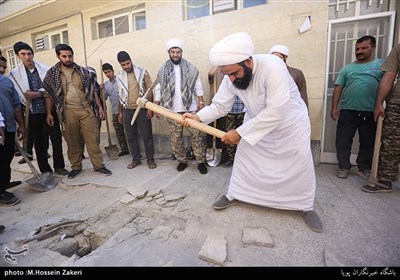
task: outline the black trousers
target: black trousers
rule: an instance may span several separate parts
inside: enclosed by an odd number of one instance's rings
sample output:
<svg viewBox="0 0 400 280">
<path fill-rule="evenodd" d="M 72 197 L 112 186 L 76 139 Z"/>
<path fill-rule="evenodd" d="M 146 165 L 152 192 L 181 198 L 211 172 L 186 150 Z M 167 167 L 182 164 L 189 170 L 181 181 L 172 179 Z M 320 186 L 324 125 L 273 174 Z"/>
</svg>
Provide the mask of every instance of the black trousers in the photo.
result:
<svg viewBox="0 0 400 280">
<path fill-rule="evenodd" d="M 54 126 L 52 127 L 45 124 L 46 129 L 50 138 L 52 144 L 53 160 L 53 165 L 54 169 L 61 169 L 65 168 L 65 162 L 63 154 L 62 143 L 62 133 L 61 131 L 58 117 L 55 111 L 52 112 L 54 122 Z M 47 136 L 47 140 L 46 151 L 48 148 L 48 138 Z"/>
<path fill-rule="evenodd" d="M 350 110 L 341 110 L 337 126 L 336 137 L 336 141 L 337 159 L 339 164 L 339 168 L 348 170 L 352 167 L 350 160 L 351 150 L 354 136 L 357 130 L 358 131 L 359 137 L 359 150 L 356 162 L 360 170 L 369 169 L 371 168 L 374 146 L 376 130 L 376 123 L 374 120 L 373 112 L 366 112 Z"/>
<path fill-rule="evenodd" d="M 53 158 L 54 168 L 56 169 L 65 167 L 65 164 L 62 149 L 62 137 L 59 124 L 58 119 L 55 113 L 53 113 L 54 121 L 54 125 L 55 126 L 51 127 L 46 124 L 46 114 L 31 114 L 29 121 L 29 130 L 31 131 L 33 139 L 36 155 L 39 168 L 42 173 L 47 172 L 53 172 L 48 162 L 47 155 L 48 143 L 48 139 L 45 132 L 47 130 L 49 135 L 52 142 L 53 152 Z"/>
<path fill-rule="evenodd" d="M 7 132 L 6 130 L 5 135 L 5 140 L 4 145 L 0 145 L 0 193 L 3 193 L 6 189 L 7 185 L 10 183 L 11 175 L 11 163 L 14 156 L 15 133 L 16 132 Z"/>
<path fill-rule="evenodd" d="M 139 142 L 139 132 L 142 137 L 147 161 L 148 162 L 154 161 L 154 148 L 151 119 L 147 119 L 147 109 L 141 109 L 137 118 L 133 125 L 130 123 L 136 109 L 123 109 L 123 119 L 125 131 L 127 138 L 129 149 L 131 153 L 132 157 L 132 162 L 138 163 L 141 162 L 141 156 Z"/>
</svg>

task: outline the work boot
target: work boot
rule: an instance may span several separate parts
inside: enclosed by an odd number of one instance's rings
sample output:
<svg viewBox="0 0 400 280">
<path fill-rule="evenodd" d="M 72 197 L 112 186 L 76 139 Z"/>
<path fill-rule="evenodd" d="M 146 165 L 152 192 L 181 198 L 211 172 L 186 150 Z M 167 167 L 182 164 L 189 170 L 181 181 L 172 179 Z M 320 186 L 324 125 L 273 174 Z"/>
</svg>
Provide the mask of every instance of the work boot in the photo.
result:
<svg viewBox="0 0 400 280">
<path fill-rule="evenodd" d="M 207 174 L 207 168 L 205 163 L 199 163 L 198 165 L 198 169 L 201 174 Z"/>
</svg>

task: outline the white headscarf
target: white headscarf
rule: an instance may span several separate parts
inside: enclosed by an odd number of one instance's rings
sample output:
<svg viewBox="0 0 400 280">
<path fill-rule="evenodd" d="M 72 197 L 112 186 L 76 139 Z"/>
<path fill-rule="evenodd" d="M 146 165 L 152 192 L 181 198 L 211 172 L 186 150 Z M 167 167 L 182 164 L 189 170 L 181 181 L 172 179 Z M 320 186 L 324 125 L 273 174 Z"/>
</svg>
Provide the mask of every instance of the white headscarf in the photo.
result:
<svg viewBox="0 0 400 280">
<path fill-rule="evenodd" d="M 243 61 L 253 55 L 254 47 L 251 37 L 245 32 L 238 33 L 232 34 L 224 38 L 215 44 L 213 48 L 210 50 L 209 57 L 211 64 L 218 66 L 230 65 L 238 63 Z"/>
</svg>

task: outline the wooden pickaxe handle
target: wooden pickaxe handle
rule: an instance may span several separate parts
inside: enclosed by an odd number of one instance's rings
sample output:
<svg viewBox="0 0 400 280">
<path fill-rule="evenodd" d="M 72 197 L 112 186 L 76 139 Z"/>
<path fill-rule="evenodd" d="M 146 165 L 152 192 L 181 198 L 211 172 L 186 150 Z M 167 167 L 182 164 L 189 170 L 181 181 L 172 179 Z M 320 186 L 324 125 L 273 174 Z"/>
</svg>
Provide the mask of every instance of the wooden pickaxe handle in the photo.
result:
<svg viewBox="0 0 400 280">
<path fill-rule="evenodd" d="M 151 102 L 144 98 L 139 98 L 138 101 L 138 105 L 149 110 L 176 121 L 179 122 L 182 120 L 182 115 L 179 114 L 168 110 L 158 105 Z M 219 138 L 221 138 L 227 133 L 218 129 L 207 125 L 192 119 L 187 119 L 189 122 L 191 127 L 201 131 Z"/>
</svg>

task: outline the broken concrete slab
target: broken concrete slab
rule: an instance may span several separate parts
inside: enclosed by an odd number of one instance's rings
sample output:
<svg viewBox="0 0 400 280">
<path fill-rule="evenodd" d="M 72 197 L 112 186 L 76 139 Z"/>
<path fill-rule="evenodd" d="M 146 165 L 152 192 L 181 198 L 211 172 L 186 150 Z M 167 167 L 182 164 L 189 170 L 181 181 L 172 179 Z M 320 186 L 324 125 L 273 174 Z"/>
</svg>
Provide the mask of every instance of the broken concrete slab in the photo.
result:
<svg viewBox="0 0 400 280">
<path fill-rule="evenodd" d="M 274 247 L 274 242 L 267 229 L 263 228 L 244 228 L 243 230 L 243 234 L 242 238 L 243 246 L 246 247 L 249 245 L 263 246 L 266 247 Z"/>
<path fill-rule="evenodd" d="M 127 188 L 128 193 L 130 194 L 137 199 L 140 199 L 146 196 L 148 192 L 148 190 L 140 187 L 131 187 Z"/>
<path fill-rule="evenodd" d="M 130 194 L 127 194 L 123 196 L 120 200 L 121 203 L 127 205 L 128 205 L 135 200 L 135 197 Z"/>
<path fill-rule="evenodd" d="M 207 261 L 218 265 L 223 266 L 225 259 L 226 261 L 227 253 L 227 242 L 223 234 L 214 233 L 210 233 L 207 237 L 199 253 L 199 257 L 202 259 Z"/>
</svg>

